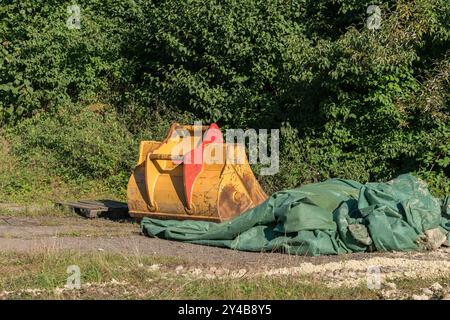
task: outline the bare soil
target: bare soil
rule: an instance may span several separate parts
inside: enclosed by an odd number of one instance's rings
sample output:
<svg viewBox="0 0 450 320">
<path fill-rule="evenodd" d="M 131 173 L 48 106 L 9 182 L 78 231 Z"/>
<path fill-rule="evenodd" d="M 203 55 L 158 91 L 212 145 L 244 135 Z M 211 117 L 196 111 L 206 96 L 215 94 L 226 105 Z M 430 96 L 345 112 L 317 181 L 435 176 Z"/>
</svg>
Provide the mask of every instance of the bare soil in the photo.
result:
<svg viewBox="0 0 450 320">
<path fill-rule="evenodd" d="M 153 255 L 179 258 L 187 264 L 229 268 L 266 269 L 295 267 L 307 263 L 315 265 L 327 263 L 337 263 L 350 264 L 354 261 L 364 261 L 370 259 L 381 258 L 375 260 L 381 263 L 383 259 L 404 259 L 418 261 L 450 261 L 450 250 L 446 248 L 431 252 L 387 253 L 361 253 L 333 256 L 312 257 L 308 256 L 295 256 L 279 253 L 245 252 L 227 249 L 197 245 L 186 243 L 146 237 L 141 234 L 139 224 L 131 221 L 113 221 L 102 219 L 88 219 L 76 216 L 72 217 L 42 217 L 0 216 L 0 251 L 29 252 L 46 250 L 50 249 L 57 250 L 103 251 L 128 255 Z"/>
</svg>

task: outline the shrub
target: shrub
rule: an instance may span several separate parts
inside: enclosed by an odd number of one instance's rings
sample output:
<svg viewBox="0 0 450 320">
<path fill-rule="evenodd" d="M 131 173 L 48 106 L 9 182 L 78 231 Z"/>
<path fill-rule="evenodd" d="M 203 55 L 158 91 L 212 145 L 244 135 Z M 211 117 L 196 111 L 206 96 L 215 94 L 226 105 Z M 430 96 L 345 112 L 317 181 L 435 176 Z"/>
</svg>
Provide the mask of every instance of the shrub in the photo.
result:
<svg viewBox="0 0 450 320">
<path fill-rule="evenodd" d="M 430 149 L 430 137 L 439 136 L 443 128 L 449 126 L 448 65 L 450 37 L 449 21 L 450 5 L 448 1 L 402 0 L 379 3 L 382 13 L 381 30 L 369 30 L 365 27 L 367 6 L 373 2 L 344 0 L 334 1 L 238 1 L 228 2 L 195 0 L 178 4 L 174 10 L 176 0 L 157 1 L 144 11 L 146 24 L 138 25 L 136 43 L 140 43 L 149 58 L 143 62 L 144 82 L 166 106 L 182 106 L 199 117 L 211 121 L 218 121 L 225 126 L 282 128 L 285 122 L 289 127 L 282 137 L 282 171 L 278 177 L 263 178 L 278 188 L 295 186 L 308 181 L 330 177 L 352 178 L 360 181 L 387 179 L 407 171 L 421 171 L 426 164 L 421 157 L 423 152 Z M 447 148 L 448 139 L 433 141 L 434 149 Z M 444 161 L 444 167 L 428 167 L 446 174 L 448 166 Z"/>
<path fill-rule="evenodd" d="M 66 23 L 70 16 L 67 10 L 72 1 L 46 0 L 33 0 L 21 1 L 3 0 L 0 9 L 0 124 L 18 120 L 24 117 L 28 117 L 40 111 L 55 112 L 57 106 L 70 104 L 72 102 L 87 104 L 99 101 L 107 101 L 111 94 L 117 94 L 131 83 L 133 72 L 131 60 L 127 59 L 124 44 L 128 27 L 136 15 L 134 1 L 89 1 L 81 0 L 77 2 L 81 9 L 81 29 L 69 29 Z"/>
<path fill-rule="evenodd" d="M 31 154 L 48 153 L 43 157 L 55 171 L 72 179 L 78 175 L 94 178 L 125 176 L 130 164 L 127 157 L 134 159 L 138 139 L 162 137 L 171 121 L 185 122 L 195 120 L 216 121 L 223 127 L 281 128 L 281 172 L 274 177 L 261 177 L 267 189 L 273 191 L 331 177 L 351 178 L 359 181 L 384 180 L 410 170 L 428 179 L 436 192 L 446 192 L 449 187 L 449 149 L 450 107 L 448 85 L 450 69 L 450 2 L 443 0 L 391 0 L 387 1 L 323 0 L 242 0 L 238 1 L 196 0 L 180 2 L 176 0 L 78 1 L 82 11 L 81 30 L 71 30 L 66 27 L 68 1 L 5 1 L 0 10 L 0 123 L 16 127 L 15 131 L 22 139 L 13 146 L 14 153 L 25 159 Z M 366 26 L 368 4 L 379 4 L 382 14 L 381 29 L 369 30 Z M 100 102 L 113 106 L 105 115 L 93 115 L 72 107 Z M 77 111 L 87 124 L 91 121 L 92 127 L 77 123 Z M 117 125 L 107 135 L 108 123 Z M 74 149 L 83 146 L 85 154 Z"/>
<path fill-rule="evenodd" d="M 50 173 L 64 176 L 70 179 L 77 179 L 81 177 L 102 179 L 120 174 L 124 172 L 129 172 L 136 158 L 137 145 L 125 127 L 117 118 L 116 113 L 105 105 L 92 105 L 86 108 L 81 108 L 76 106 L 61 108 L 57 114 L 50 116 L 42 114 L 23 121 L 8 132 L 12 150 L 22 162 L 46 167 Z"/>
</svg>

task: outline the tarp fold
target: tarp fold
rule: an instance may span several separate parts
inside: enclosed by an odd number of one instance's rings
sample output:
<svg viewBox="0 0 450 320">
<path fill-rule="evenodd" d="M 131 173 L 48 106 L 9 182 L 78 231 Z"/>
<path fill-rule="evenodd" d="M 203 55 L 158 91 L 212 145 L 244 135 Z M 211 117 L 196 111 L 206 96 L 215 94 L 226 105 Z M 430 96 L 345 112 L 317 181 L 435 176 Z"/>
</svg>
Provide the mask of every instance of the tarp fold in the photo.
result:
<svg viewBox="0 0 450 320">
<path fill-rule="evenodd" d="M 405 174 L 385 183 L 373 183 L 361 184 L 352 180 L 330 179 L 320 183 L 309 184 L 296 189 L 277 192 L 262 204 L 229 221 L 220 223 L 186 220 L 181 221 L 144 218 L 141 223 L 142 232 L 148 236 L 247 251 L 279 251 L 291 254 L 306 255 L 338 254 L 354 252 L 383 251 L 401 251 L 420 250 L 436 248 L 442 245 L 450 245 L 450 198 L 438 199 L 433 197 L 428 190 L 426 183 L 409 174 Z"/>
</svg>

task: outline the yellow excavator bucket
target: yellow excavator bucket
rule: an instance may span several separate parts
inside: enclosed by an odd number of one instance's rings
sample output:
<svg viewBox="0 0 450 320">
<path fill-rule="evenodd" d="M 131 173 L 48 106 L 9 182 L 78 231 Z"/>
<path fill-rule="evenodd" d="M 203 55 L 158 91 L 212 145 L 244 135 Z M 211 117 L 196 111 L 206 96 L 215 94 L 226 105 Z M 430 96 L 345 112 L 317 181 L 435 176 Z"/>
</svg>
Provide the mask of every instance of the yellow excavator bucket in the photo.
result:
<svg viewBox="0 0 450 320">
<path fill-rule="evenodd" d="M 240 144 L 224 143 L 222 135 L 217 125 L 205 126 L 198 126 L 180 125 L 175 123 L 171 127 L 164 141 L 141 141 L 138 162 L 129 181 L 127 193 L 129 212 L 132 217 L 141 218 L 145 216 L 163 219 L 188 219 L 221 222 L 232 218 L 259 204 L 268 198 L 256 179 L 247 160 L 244 146 Z"/>
</svg>

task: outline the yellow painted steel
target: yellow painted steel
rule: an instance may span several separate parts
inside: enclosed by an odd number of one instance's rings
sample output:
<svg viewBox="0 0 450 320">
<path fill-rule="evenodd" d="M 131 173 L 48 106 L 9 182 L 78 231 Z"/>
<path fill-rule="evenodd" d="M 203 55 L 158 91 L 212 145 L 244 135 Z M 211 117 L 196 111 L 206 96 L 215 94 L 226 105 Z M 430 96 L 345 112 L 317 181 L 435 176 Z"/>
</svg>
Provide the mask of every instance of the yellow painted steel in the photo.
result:
<svg viewBox="0 0 450 320">
<path fill-rule="evenodd" d="M 202 149 L 202 134 L 206 132 L 209 127 L 203 126 L 188 126 L 175 123 L 171 127 L 164 141 L 141 141 L 138 162 L 129 181 L 127 193 L 129 212 L 131 216 L 138 218 L 146 216 L 165 219 L 189 219 L 221 222 L 236 216 L 266 200 L 267 196 L 256 179 L 247 160 L 244 145 L 216 142 L 205 144 Z M 200 151 L 202 160 L 191 184 L 188 178 L 190 167 L 187 168 L 186 155 L 194 149 Z M 190 134 L 183 136 L 178 133 L 183 132 Z M 198 131 L 201 135 L 194 135 Z"/>
</svg>

